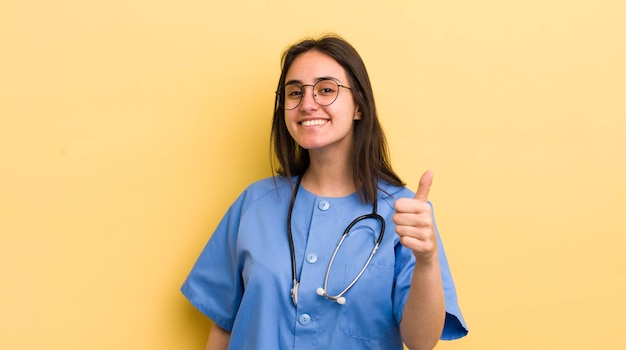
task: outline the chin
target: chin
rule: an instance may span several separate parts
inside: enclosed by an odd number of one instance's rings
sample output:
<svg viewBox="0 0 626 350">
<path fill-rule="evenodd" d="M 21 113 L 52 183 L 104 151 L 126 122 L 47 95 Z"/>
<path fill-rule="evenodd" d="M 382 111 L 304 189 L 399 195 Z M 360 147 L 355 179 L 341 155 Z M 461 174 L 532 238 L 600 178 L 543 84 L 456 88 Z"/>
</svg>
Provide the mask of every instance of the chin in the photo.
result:
<svg viewBox="0 0 626 350">
<path fill-rule="evenodd" d="M 328 144 L 327 143 L 323 143 L 311 141 L 310 142 L 304 141 L 306 142 L 300 142 L 296 141 L 300 147 L 304 149 L 311 150 L 322 148 L 328 146 Z"/>
</svg>

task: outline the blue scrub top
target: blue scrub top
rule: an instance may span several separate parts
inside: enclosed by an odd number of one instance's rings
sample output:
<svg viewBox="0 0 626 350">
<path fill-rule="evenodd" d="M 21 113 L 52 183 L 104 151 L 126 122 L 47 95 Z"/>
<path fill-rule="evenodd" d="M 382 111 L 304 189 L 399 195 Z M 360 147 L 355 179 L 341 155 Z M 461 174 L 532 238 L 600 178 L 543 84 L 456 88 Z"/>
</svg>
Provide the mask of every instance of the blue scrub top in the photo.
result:
<svg viewBox="0 0 626 350">
<path fill-rule="evenodd" d="M 292 216 L 292 226 L 298 278 L 301 282 L 297 308 L 293 305 L 290 293 L 292 286 L 291 261 L 286 222 L 293 184 L 282 176 L 262 180 L 250 185 L 232 205 L 209 240 L 181 289 L 192 304 L 222 328 L 231 332 L 230 349 L 403 349 L 399 327 L 410 286 L 415 259 L 412 251 L 401 244 L 392 221 L 395 199 L 402 197 L 413 197 L 414 193 L 408 189 L 381 183 L 378 200 L 378 212 L 386 221 L 384 239 L 363 275 L 345 295 L 346 303 L 342 305 L 317 295 L 316 290 L 322 286 L 330 258 L 345 228 L 357 217 L 372 212 L 372 204 L 363 204 L 356 193 L 342 198 L 319 197 L 302 188 L 298 192 Z M 358 273 L 370 254 L 380 230 L 380 224 L 374 219 L 362 221 L 353 228 L 334 259 L 328 282 L 328 294 L 335 295 L 344 289 Z M 467 335 L 467 327 L 458 305 L 456 291 L 438 231 L 437 236 L 447 315 L 441 339 L 450 340 Z"/>
</svg>

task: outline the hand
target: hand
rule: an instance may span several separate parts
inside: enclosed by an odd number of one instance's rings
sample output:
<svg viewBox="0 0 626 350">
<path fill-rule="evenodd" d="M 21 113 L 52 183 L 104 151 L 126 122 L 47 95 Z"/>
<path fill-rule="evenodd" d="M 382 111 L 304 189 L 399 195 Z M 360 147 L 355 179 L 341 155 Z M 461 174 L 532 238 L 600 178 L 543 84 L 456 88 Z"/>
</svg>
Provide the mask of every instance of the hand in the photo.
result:
<svg viewBox="0 0 626 350">
<path fill-rule="evenodd" d="M 432 183 L 433 175 L 430 170 L 424 173 L 421 178 L 414 198 L 399 198 L 395 203 L 396 212 L 393 216 L 393 221 L 396 225 L 396 232 L 400 237 L 400 242 L 405 246 L 411 249 L 418 260 L 425 262 L 433 262 L 437 257 L 437 244 L 432 215 L 432 209 L 428 202 L 428 194 Z"/>
</svg>

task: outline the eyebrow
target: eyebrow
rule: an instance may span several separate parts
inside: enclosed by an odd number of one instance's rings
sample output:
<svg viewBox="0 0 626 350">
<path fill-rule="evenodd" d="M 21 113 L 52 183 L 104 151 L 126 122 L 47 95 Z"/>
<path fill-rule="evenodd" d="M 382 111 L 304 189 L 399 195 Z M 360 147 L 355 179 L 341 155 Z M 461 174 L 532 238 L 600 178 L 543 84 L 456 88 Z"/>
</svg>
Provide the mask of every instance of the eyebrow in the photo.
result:
<svg viewBox="0 0 626 350">
<path fill-rule="evenodd" d="M 340 83 L 342 82 L 338 79 L 330 76 L 323 76 L 325 77 L 320 77 L 316 78 L 314 83 L 316 83 L 323 80 L 332 80 Z M 292 84 L 296 84 L 303 85 L 303 83 L 301 80 L 293 79 L 288 81 L 287 82 L 286 80 L 285 85 Z"/>
</svg>

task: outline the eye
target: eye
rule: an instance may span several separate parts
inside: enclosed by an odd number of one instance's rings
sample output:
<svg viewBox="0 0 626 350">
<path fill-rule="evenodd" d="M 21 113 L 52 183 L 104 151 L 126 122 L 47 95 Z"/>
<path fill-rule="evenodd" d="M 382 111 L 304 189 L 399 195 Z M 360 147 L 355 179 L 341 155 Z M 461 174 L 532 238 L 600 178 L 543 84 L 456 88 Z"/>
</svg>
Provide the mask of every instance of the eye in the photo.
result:
<svg viewBox="0 0 626 350">
<path fill-rule="evenodd" d="M 284 87 L 285 95 L 286 98 L 297 99 L 301 97 L 303 92 L 302 93 L 302 88 L 298 86 L 293 84 L 289 84 Z"/>
<path fill-rule="evenodd" d="M 316 94 L 322 96 L 333 96 L 335 95 L 338 88 L 337 83 L 331 80 L 323 80 L 325 81 L 321 81 L 316 84 Z"/>
</svg>

